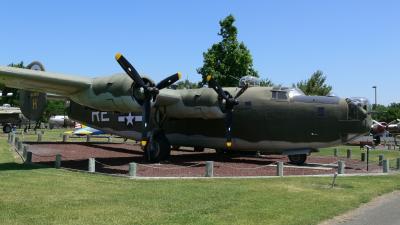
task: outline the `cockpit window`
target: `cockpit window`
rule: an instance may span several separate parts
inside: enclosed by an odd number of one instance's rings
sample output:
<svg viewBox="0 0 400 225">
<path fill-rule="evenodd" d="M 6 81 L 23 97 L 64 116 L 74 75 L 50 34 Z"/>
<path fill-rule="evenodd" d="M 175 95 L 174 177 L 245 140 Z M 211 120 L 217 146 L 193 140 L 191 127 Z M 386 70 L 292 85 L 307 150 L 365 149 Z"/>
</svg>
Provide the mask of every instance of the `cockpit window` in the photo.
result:
<svg viewBox="0 0 400 225">
<path fill-rule="evenodd" d="M 287 100 L 287 93 L 284 91 L 272 91 L 272 99 L 285 100 Z"/>
<path fill-rule="evenodd" d="M 289 98 L 292 98 L 296 96 L 303 96 L 305 95 L 303 91 L 297 88 L 293 88 L 288 91 Z"/>
</svg>

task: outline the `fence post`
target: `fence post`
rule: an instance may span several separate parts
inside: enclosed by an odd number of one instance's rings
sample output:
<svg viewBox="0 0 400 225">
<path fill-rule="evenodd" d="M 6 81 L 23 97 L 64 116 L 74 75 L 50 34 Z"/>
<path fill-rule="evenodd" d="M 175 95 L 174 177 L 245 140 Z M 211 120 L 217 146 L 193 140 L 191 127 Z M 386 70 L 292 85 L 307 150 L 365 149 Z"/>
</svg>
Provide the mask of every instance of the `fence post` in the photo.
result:
<svg viewBox="0 0 400 225">
<path fill-rule="evenodd" d="M 40 132 L 38 133 L 37 134 L 37 142 L 41 142 L 42 140 L 42 133 Z"/>
<path fill-rule="evenodd" d="M 91 136 L 90 135 L 86 135 L 86 142 L 90 142 L 91 140 Z"/>
<path fill-rule="evenodd" d="M 206 167 L 205 176 L 208 177 L 213 177 L 213 161 L 206 161 Z"/>
<path fill-rule="evenodd" d="M 283 166 L 284 168 L 283 162 L 279 161 L 278 163 L 277 161 L 277 176 L 281 176 L 282 178 L 283 174 Z"/>
<path fill-rule="evenodd" d="M 384 156 L 385 155 L 381 154 L 377 157 L 379 157 L 379 161 L 378 165 L 381 166 L 383 165 L 383 162 Z"/>
<path fill-rule="evenodd" d="M 338 162 L 338 174 L 345 174 L 345 162 L 340 160 Z"/>
<path fill-rule="evenodd" d="M 32 152 L 28 151 L 27 154 L 25 162 L 27 164 L 31 164 L 32 162 Z"/>
<path fill-rule="evenodd" d="M 61 161 L 62 160 L 61 156 L 62 158 L 61 154 L 57 154 L 55 157 L 55 168 L 59 169 L 61 166 Z"/>
<path fill-rule="evenodd" d="M 89 161 L 88 170 L 89 172 L 94 173 L 95 171 L 95 158 L 89 158 L 88 163 Z"/>
<path fill-rule="evenodd" d="M 14 145 L 16 148 L 17 146 L 19 141 L 19 137 L 17 135 L 14 140 L 13 146 Z"/>
<path fill-rule="evenodd" d="M 134 163 L 129 163 L 129 176 L 132 177 L 136 177 L 137 169 L 137 164 L 133 162 Z"/>
<path fill-rule="evenodd" d="M 67 134 L 63 134 L 63 142 L 67 142 L 68 138 L 68 135 Z"/>
<path fill-rule="evenodd" d="M 361 161 L 364 162 L 365 160 L 366 153 L 362 152 L 364 153 L 361 153 Z"/>
<path fill-rule="evenodd" d="M 26 159 L 27 157 L 27 153 L 29 149 L 29 146 L 28 145 L 24 145 L 23 148 L 23 158 Z"/>
<path fill-rule="evenodd" d="M 18 141 L 17 144 L 17 151 L 20 152 L 24 149 L 21 148 L 23 148 L 23 144 L 22 141 Z"/>
<path fill-rule="evenodd" d="M 10 142 L 11 145 L 14 145 L 16 136 L 15 133 L 12 133 L 11 139 Z"/>
<path fill-rule="evenodd" d="M 383 173 L 388 173 L 390 169 L 388 168 L 390 168 L 389 165 L 389 160 L 385 159 L 382 161 L 383 167 Z"/>
<path fill-rule="evenodd" d="M 347 149 L 347 158 L 350 159 L 352 158 L 352 150 L 351 149 Z"/>
<path fill-rule="evenodd" d="M 334 148 L 334 157 L 338 157 L 338 148 Z"/>
</svg>

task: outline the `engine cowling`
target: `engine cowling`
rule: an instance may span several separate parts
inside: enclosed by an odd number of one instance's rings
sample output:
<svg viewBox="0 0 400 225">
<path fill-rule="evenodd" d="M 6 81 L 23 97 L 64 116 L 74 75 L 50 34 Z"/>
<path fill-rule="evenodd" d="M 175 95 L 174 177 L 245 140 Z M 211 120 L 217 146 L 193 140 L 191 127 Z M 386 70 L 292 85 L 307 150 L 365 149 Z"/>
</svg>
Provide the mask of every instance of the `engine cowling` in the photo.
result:
<svg viewBox="0 0 400 225">
<path fill-rule="evenodd" d="M 89 106 L 89 107 L 103 111 L 130 112 L 135 112 L 141 109 L 140 107 L 134 99 L 133 97 L 134 85 L 133 81 L 125 74 L 117 74 L 107 77 L 94 78 L 91 88 L 82 92 L 72 96 L 72 100 L 83 105 Z"/>
</svg>

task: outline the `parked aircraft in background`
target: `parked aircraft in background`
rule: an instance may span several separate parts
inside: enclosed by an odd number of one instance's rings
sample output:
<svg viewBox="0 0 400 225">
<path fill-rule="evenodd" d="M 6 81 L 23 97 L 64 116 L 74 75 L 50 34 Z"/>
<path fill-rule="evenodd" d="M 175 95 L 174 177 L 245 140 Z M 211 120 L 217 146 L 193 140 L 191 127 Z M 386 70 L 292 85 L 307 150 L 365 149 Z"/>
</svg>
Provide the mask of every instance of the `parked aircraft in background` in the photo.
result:
<svg viewBox="0 0 400 225">
<path fill-rule="evenodd" d="M 369 102 L 362 98 L 358 99 L 321 96 L 306 96 L 299 89 L 278 87 L 250 87 L 246 84 L 240 87 L 221 88 L 211 75 L 207 78 L 209 88 L 174 90 L 167 88 L 181 77 L 180 72 L 170 76 L 156 84 L 148 77 L 140 76 L 135 69 L 121 54 L 117 54 L 116 59 L 125 72 L 106 77 L 90 78 L 7 67 L 0 67 L 0 82 L 7 86 L 41 93 L 40 96 L 50 93 L 65 97 L 71 102 L 67 112 L 70 118 L 105 132 L 140 141 L 147 159 L 154 162 L 163 160 L 170 155 L 170 146 L 184 146 L 202 148 L 212 148 L 220 151 L 259 151 L 265 154 L 286 154 L 292 163 L 301 164 L 306 160 L 308 154 L 315 152 L 319 148 L 337 145 L 369 132 L 372 123 Z M 33 102 L 37 103 L 37 99 L 31 102 L 32 110 L 38 111 Z"/>
<path fill-rule="evenodd" d="M 399 135 L 400 135 L 400 119 L 396 119 L 388 123 L 384 122 L 380 122 L 373 120 L 373 124 L 372 124 L 370 132 L 373 136 L 375 145 L 381 144 L 380 143 L 381 137 L 391 135 L 395 137 Z"/>
<path fill-rule="evenodd" d="M 80 127 L 78 129 L 76 126 L 76 129 L 72 131 L 67 131 L 63 133 L 65 134 L 80 136 L 93 135 L 98 135 L 105 134 L 105 132 L 83 125 L 81 125 L 79 124 Z"/>
</svg>

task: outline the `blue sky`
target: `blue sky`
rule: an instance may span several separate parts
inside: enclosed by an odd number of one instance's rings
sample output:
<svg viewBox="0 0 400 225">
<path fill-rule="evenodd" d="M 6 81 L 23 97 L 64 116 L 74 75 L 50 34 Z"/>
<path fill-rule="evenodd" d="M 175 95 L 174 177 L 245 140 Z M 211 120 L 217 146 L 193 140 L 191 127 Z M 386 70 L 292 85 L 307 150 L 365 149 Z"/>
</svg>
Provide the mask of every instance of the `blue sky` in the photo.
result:
<svg viewBox="0 0 400 225">
<path fill-rule="evenodd" d="M 271 79 L 274 83 L 288 85 L 308 78 L 316 70 L 320 68 L 328 78 L 327 82 L 334 87 L 333 92 L 342 97 L 364 96 L 373 101 L 373 85 L 378 85 L 378 103 L 388 104 L 392 102 L 400 102 L 399 88 L 400 84 L 399 68 L 400 64 L 400 1 L 339 1 L 314 1 L 310 0 L 298 1 L 228 1 L 224 0 L 182 1 L 175 0 L 165 1 L 37 1 L 2 1 L 0 19 L 1 28 L 0 43 L 0 66 L 13 62 L 38 60 L 44 63 L 48 71 L 95 77 L 123 71 L 114 59 L 115 52 L 121 52 L 131 61 L 140 73 L 149 75 L 156 81 L 179 70 L 192 81 L 201 80 L 195 69 L 202 65 L 202 53 L 221 38 L 217 35 L 219 28 L 218 22 L 230 13 L 234 15 L 239 32 L 239 39 L 245 43 L 253 55 L 254 67 L 262 77 Z"/>
</svg>

